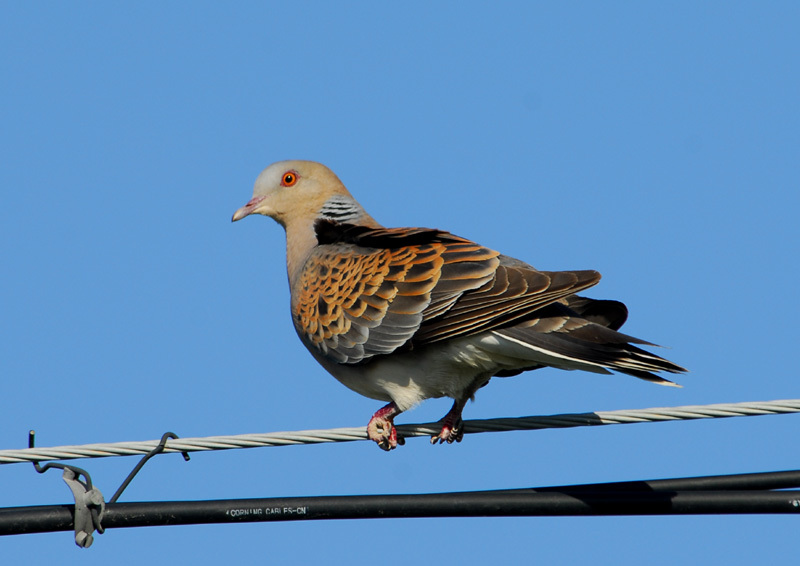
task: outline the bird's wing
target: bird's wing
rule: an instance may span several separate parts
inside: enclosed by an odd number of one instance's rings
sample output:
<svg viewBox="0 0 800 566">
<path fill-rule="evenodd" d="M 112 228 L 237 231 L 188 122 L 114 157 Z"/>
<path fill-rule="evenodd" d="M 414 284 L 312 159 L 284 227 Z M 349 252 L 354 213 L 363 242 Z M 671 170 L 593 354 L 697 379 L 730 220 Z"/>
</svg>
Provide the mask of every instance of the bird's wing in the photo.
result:
<svg viewBox="0 0 800 566">
<path fill-rule="evenodd" d="M 378 355 L 389 354 L 399 349 L 507 326 L 542 307 L 595 284 L 600 275 L 593 271 L 561 272 L 540 272 L 523 265 L 505 265 L 500 254 L 473 242 L 438 230 L 419 228 L 375 229 L 320 220 L 315 225 L 318 242 L 292 291 L 292 314 L 297 331 L 306 344 L 327 358 L 340 363 L 357 363 Z"/>
</svg>

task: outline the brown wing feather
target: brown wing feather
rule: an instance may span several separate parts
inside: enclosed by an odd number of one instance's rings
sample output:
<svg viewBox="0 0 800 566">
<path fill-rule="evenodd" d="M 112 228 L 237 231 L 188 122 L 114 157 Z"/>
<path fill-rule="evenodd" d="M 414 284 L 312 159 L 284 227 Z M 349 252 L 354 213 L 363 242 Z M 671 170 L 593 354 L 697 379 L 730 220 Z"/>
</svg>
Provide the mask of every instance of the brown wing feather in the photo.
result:
<svg viewBox="0 0 800 566">
<path fill-rule="evenodd" d="M 418 345 L 506 326 L 549 304 L 595 284 L 600 275 L 592 271 L 564 272 L 539 272 L 525 264 L 502 261 L 499 253 L 448 233 L 424 228 L 374 229 L 319 220 L 316 227 L 319 244 L 308 259 L 293 297 L 292 311 L 295 326 L 302 340 L 328 358 L 341 363 L 357 363 L 376 355 L 387 354 L 409 345 Z"/>
<path fill-rule="evenodd" d="M 335 224 L 319 223 L 317 234 L 322 244 L 316 247 L 306 264 L 293 297 L 292 309 L 294 322 L 301 339 L 327 357 L 341 363 L 356 363 L 375 355 L 388 354 L 409 343 L 421 325 L 433 291 L 456 298 L 469 289 L 478 288 L 492 278 L 498 263 L 498 253 L 447 233 L 424 229 L 373 229 L 345 225 L 337 234 Z M 442 274 L 449 275 L 442 283 Z"/>
</svg>

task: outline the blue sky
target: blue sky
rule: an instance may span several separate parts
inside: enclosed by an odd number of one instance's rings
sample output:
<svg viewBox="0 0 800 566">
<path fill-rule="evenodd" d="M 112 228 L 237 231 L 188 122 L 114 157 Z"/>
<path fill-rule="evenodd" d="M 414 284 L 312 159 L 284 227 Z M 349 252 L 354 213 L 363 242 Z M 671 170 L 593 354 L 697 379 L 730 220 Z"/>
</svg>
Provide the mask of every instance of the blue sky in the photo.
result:
<svg viewBox="0 0 800 566">
<path fill-rule="evenodd" d="M 330 165 L 374 218 L 389 226 L 431 226 L 451 231 L 546 269 L 598 269 L 605 278 L 588 296 L 624 300 L 631 311 L 627 332 L 670 347 L 662 353 L 691 370 L 677 390 L 627 378 L 545 370 L 491 383 L 464 412 L 467 419 L 800 397 L 796 367 L 800 143 L 799 5 L 793 2 L 547 3 L 336 4 L 332 3 L 4 3 L 0 18 L 0 250 L 3 268 L 0 284 L 0 448 L 21 448 L 31 427 L 43 446 L 154 439 L 169 429 L 184 437 L 364 425 L 380 404 L 351 393 L 318 367 L 296 338 L 289 319 L 282 230 L 267 218 L 250 218 L 232 226 L 229 216 L 249 199 L 258 171 L 279 158 L 313 159 Z M 432 447 L 421 438 L 388 455 L 367 443 L 195 454 L 187 464 L 176 454 L 152 460 L 125 493 L 122 501 L 452 491 L 795 469 L 797 416 L 725 420 L 467 436 L 461 445 Z M 4 558 L 37 562 L 139 564 L 144 560 L 351 564 L 566 562 L 675 564 L 772 562 L 793 557 L 794 520 L 768 517 L 433 519 L 171 527 L 107 531 L 89 551 L 78 551 L 67 532 L 2 539 Z M 0 507 L 67 503 L 71 496 L 56 472 L 38 476 L 29 465 L 0 466 Z M 81 461 L 108 499 L 135 462 L 135 458 Z M 397 419 L 403 423 L 437 420 L 450 402 L 436 399 Z"/>
</svg>

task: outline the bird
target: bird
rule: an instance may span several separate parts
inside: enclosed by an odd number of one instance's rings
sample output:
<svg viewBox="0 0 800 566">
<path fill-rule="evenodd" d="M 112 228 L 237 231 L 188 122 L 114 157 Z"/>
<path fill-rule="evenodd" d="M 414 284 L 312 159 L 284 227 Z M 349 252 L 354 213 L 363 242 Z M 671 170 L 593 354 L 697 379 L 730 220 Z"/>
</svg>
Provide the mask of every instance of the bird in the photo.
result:
<svg viewBox="0 0 800 566">
<path fill-rule="evenodd" d="M 292 321 L 300 340 L 319 364 L 345 386 L 363 396 L 388 403 L 371 416 L 366 436 L 387 452 L 405 443 L 395 426 L 395 417 L 429 398 L 452 397 L 452 409 L 440 420 L 441 430 L 430 439 L 433 444 L 461 442 L 464 432 L 462 412 L 468 401 L 494 377 L 508 377 L 544 367 L 608 374 L 616 371 L 658 384 L 677 385 L 656 373 L 682 373 L 688 370 L 640 347 L 657 345 L 619 332 L 628 315 L 627 307 L 620 301 L 591 299 L 576 294 L 598 283 L 601 276 L 596 270 L 540 271 L 529 264 L 443 230 L 417 227 L 385 227 L 368 214 L 329 167 L 312 161 L 291 160 L 272 163 L 257 176 L 252 198 L 232 215 L 235 222 L 255 213 L 272 218 L 286 230 L 286 258 Z"/>
</svg>

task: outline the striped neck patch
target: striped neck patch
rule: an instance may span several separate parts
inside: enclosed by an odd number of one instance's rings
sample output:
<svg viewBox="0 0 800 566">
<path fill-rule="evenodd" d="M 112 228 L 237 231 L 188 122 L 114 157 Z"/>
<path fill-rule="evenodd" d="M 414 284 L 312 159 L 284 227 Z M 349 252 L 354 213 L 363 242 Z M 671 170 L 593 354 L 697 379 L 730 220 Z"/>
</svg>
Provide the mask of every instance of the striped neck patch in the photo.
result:
<svg viewBox="0 0 800 566">
<path fill-rule="evenodd" d="M 342 222 L 354 219 L 362 215 L 363 209 L 350 197 L 341 195 L 337 195 L 330 198 L 322 207 L 319 212 L 320 216 L 338 222 Z"/>
</svg>

